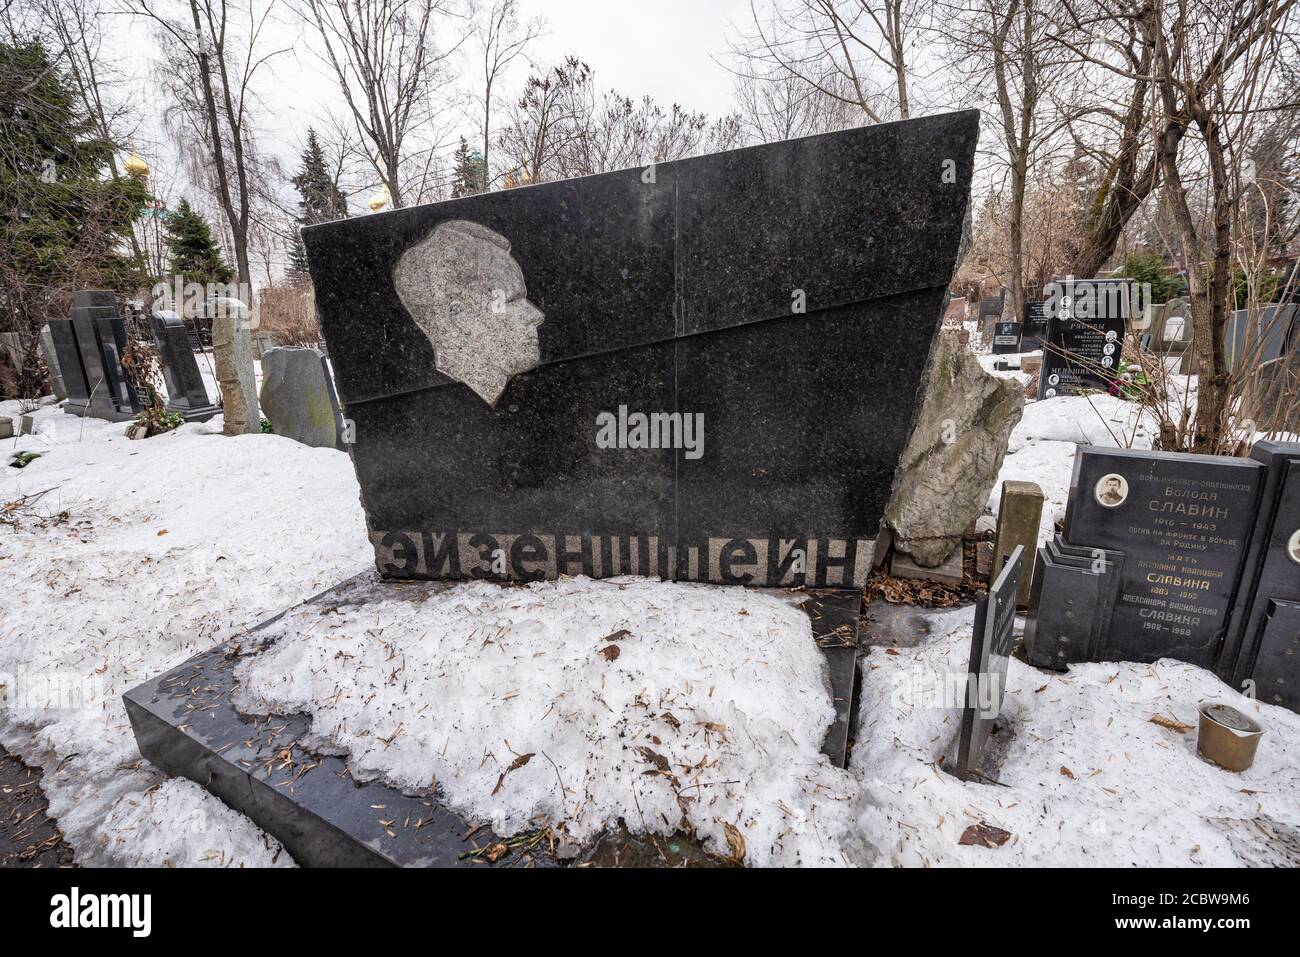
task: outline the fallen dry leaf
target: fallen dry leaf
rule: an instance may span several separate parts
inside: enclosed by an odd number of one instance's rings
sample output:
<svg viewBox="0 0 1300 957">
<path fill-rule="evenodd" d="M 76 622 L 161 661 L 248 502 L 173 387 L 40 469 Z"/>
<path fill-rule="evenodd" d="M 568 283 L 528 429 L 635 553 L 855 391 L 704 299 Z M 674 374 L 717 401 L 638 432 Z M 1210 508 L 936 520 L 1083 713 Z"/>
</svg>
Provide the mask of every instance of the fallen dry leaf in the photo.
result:
<svg viewBox="0 0 1300 957">
<path fill-rule="evenodd" d="M 611 662 L 617 659 L 620 655 L 620 648 L 616 645 L 611 644 L 601 649 L 599 653 L 607 660 Z"/>
<path fill-rule="evenodd" d="M 742 864 L 746 854 L 746 843 L 743 835 L 738 828 L 728 822 L 724 822 L 725 835 L 730 851 L 727 859 L 733 863 Z"/>
<path fill-rule="evenodd" d="M 1071 779 L 1075 779 L 1075 775 L 1068 767 L 1062 766 L 1059 773 L 1063 776 Z"/>
<path fill-rule="evenodd" d="M 1010 839 L 1012 833 L 982 821 L 977 824 L 967 827 L 963 832 L 959 840 L 959 845 L 981 846 L 992 848 L 1000 847 Z"/>
<path fill-rule="evenodd" d="M 504 843 L 499 842 L 491 845 L 485 850 L 483 856 L 487 859 L 489 863 L 494 863 L 506 854 L 510 848 Z"/>
<path fill-rule="evenodd" d="M 534 755 L 534 753 L 526 753 L 518 756 L 514 759 L 504 772 L 500 774 L 497 782 L 491 794 L 494 796 L 498 793 L 503 785 L 506 775 L 526 765 Z"/>
<path fill-rule="evenodd" d="M 647 747 L 642 746 L 636 749 L 646 762 L 653 764 L 658 770 L 666 772 L 670 770 L 670 765 L 667 758 Z"/>
</svg>

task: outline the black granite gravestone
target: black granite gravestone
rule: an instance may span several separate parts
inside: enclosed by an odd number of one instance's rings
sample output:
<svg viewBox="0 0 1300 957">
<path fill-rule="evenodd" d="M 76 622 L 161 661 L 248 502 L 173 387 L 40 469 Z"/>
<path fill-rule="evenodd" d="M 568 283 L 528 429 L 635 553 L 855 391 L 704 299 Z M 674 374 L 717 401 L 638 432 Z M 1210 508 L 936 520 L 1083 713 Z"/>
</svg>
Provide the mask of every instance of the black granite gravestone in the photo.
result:
<svg viewBox="0 0 1300 957">
<path fill-rule="evenodd" d="M 171 310 L 155 311 L 150 318 L 151 328 L 161 359 L 168 393 L 167 410 L 181 414 L 186 421 L 207 421 L 221 410 L 210 401 L 201 374 L 190 345 L 190 336 L 184 320 Z"/>
<path fill-rule="evenodd" d="M 967 699 L 962 711 L 953 772 L 962 777 L 979 777 L 983 766 L 986 744 L 1002 705 L 1015 622 L 1017 601 L 1025 549 L 1018 544 L 985 595 L 981 597 L 976 606 L 966 688 Z"/>
<path fill-rule="evenodd" d="M 999 322 L 995 324 L 992 348 L 992 353 L 999 354 L 1016 353 L 1021 350 L 1021 338 L 1022 324 L 1018 322 Z"/>
<path fill-rule="evenodd" d="M 69 389 L 70 400 L 65 409 L 71 413 L 116 421 L 133 419 L 142 408 L 135 390 L 122 366 L 121 358 L 127 348 L 127 331 L 117 307 L 115 294 L 110 291 L 87 290 L 74 293 L 69 323 L 88 389 L 88 399 L 73 401 L 73 391 Z"/>
<path fill-rule="evenodd" d="M 618 172 L 491 193 L 316 226 L 304 230 L 320 320 L 346 416 L 356 424 L 353 457 L 379 569 L 388 577 L 539 579 L 578 573 L 600 576 L 628 573 L 739 584 L 858 585 L 870 570 L 873 545 L 915 412 L 961 238 L 979 117 L 966 112 L 851 130 Z"/>
<path fill-rule="evenodd" d="M 1094 390 L 1106 390 L 1110 381 L 1118 378 L 1127 320 L 1131 314 L 1134 294 L 1130 280 L 1095 280 L 1062 280 L 1052 284 L 1052 294 L 1045 304 L 1048 322 L 1038 393 L 1039 399 Z"/>
<path fill-rule="evenodd" d="M 1257 516 L 1247 557 L 1242 592 L 1235 606 L 1229 638 L 1218 670 L 1221 676 L 1240 689 L 1248 678 L 1253 678 L 1259 699 L 1300 711 L 1300 628 L 1296 627 L 1300 598 L 1300 445 L 1261 440 L 1252 450 L 1252 458 L 1264 466 L 1265 472 Z"/>
<path fill-rule="evenodd" d="M 63 377 L 67 398 L 65 409 L 68 413 L 85 416 L 88 412 L 90 389 L 86 372 L 78 346 L 75 332 L 70 319 L 50 319 L 48 325 Z"/>
<path fill-rule="evenodd" d="M 1118 577 L 1125 556 L 1116 550 L 1084 549 L 1070 546 L 1059 536 L 1038 550 L 1024 633 L 1025 658 L 1035 666 L 1059 669 L 1070 663 L 1104 659 L 1115 599 L 1118 595 Z"/>
<path fill-rule="evenodd" d="M 1062 537 L 1071 545 L 1125 554 L 1105 655 L 1112 660 L 1151 661 L 1167 656 L 1211 668 L 1228 629 L 1228 620 L 1254 520 L 1263 469 L 1257 462 L 1233 458 L 1117 449 L 1081 448 L 1076 457 Z"/>
<path fill-rule="evenodd" d="M 1042 343 L 1047 337 L 1047 328 L 1048 322 L 1047 305 L 1046 301 L 1032 301 L 1024 303 L 1024 313 L 1021 338 L 1022 342 L 1021 348 L 1025 351 L 1043 348 Z"/>
</svg>

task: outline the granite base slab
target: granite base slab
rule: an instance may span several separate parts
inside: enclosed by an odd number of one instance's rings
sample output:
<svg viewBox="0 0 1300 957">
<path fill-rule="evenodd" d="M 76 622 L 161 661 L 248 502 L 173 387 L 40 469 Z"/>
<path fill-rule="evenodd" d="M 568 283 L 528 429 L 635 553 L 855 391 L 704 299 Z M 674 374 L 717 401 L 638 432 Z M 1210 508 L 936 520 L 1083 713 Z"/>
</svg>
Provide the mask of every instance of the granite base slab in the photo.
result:
<svg viewBox="0 0 1300 957">
<path fill-rule="evenodd" d="M 280 841 L 301 866 L 373 866 L 442 867 L 486 864 L 483 848 L 495 841 L 490 828 L 448 810 L 433 790 L 402 790 L 378 781 L 358 781 L 351 776 L 345 758 L 308 747 L 311 719 L 305 714 L 245 715 L 232 702 L 237 663 L 269 646 L 267 627 L 282 617 L 282 613 L 124 694 L 124 702 L 142 756 L 164 771 L 193 780 Z M 822 749 L 841 768 L 846 762 L 855 673 L 861 592 L 855 589 L 823 589 L 806 591 L 780 590 L 801 602 L 811 621 L 813 637 L 827 657 L 836 716 Z M 367 571 L 306 601 L 320 609 L 405 598 L 416 601 L 456 586 L 450 582 L 390 582 Z M 545 839 L 528 846 L 526 841 L 499 859 L 494 866 L 546 866 L 560 863 Z"/>
</svg>

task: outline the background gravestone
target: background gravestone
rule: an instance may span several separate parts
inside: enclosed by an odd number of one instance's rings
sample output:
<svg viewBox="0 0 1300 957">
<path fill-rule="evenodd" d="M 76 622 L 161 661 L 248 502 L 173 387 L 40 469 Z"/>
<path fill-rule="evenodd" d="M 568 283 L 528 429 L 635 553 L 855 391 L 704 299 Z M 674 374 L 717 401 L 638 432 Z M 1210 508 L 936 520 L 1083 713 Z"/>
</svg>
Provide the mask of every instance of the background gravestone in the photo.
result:
<svg viewBox="0 0 1300 957">
<path fill-rule="evenodd" d="M 1006 322 L 1000 321 L 995 323 L 992 347 L 992 352 L 996 354 L 1006 354 L 1019 352 L 1021 348 L 1022 326 L 1021 322 Z"/>
<path fill-rule="evenodd" d="M 40 342 L 42 353 L 49 375 L 52 393 L 59 402 L 69 397 L 59 362 L 58 354 L 49 323 L 41 327 Z"/>
<path fill-rule="evenodd" d="M 61 371 L 67 399 L 65 410 L 71 414 L 86 415 L 88 410 L 90 390 L 85 369 L 79 353 L 75 332 L 70 319 L 51 319 L 47 324 Z"/>
<path fill-rule="evenodd" d="M 1004 698 L 1007 672 L 1013 636 L 1024 554 L 1023 547 L 1017 546 L 985 595 L 980 598 L 976 607 L 967 679 L 967 701 L 962 711 L 956 749 L 954 773 L 962 777 L 980 777 L 987 743 Z"/>
<path fill-rule="evenodd" d="M 1127 324 L 1132 304 L 1132 280 L 1093 280 L 1061 280 L 1055 284 L 1059 294 L 1048 302 L 1048 325 L 1039 382 L 1038 399 L 1096 390 L 1106 391 L 1110 381 L 1118 378 Z"/>
<path fill-rule="evenodd" d="M 961 239 L 979 118 L 968 112 L 856 129 L 623 171 L 485 194 L 310 227 L 304 232 L 321 325 L 347 417 L 357 424 L 353 457 L 379 569 L 389 578 L 492 576 L 495 555 L 515 579 L 632 573 L 739 584 L 855 584 L 865 580 L 886 501 L 921 398 L 919 394 Z M 600 447 L 596 418 L 631 413 L 703 417 L 704 454 L 688 456 L 684 448 Z"/>
<path fill-rule="evenodd" d="M 259 398 L 262 408 L 276 433 L 312 447 L 337 448 L 344 451 L 341 415 L 327 363 L 320 350 L 308 348 L 275 347 L 267 350 L 262 357 L 263 381 Z"/>
<path fill-rule="evenodd" d="M 1024 313 L 1021 338 L 1023 351 L 1030 351 L 1043 348 L 1042 343 L 1046 339 L 1048 319 L 1047 310 L 1047 303 L 1042 301 L 1029 301 L 1024 304 Z"/>
<path fill-rule="evenodd" d="M 168 395 L 167 411 L 180 413 L 186 421 L 206 421 L 221 411 L 210 400 L 190 344 L 190 337 L 184 320 L 172 310 L 158 310 L 150 315 L 151 329 L 161 358 Z"/>
<path fill-rule="evenodd" d="M 117 307 L 115 294 L 111 291 L 87 290 L 74 293 L 70 318 L 66 322 L 52 321 L 50 327 L 68 395 L 67 412 L 119 422 L 133 419 L 143 408 L 120 362 L 127 345 L 126 329 Z"/>
</svg>

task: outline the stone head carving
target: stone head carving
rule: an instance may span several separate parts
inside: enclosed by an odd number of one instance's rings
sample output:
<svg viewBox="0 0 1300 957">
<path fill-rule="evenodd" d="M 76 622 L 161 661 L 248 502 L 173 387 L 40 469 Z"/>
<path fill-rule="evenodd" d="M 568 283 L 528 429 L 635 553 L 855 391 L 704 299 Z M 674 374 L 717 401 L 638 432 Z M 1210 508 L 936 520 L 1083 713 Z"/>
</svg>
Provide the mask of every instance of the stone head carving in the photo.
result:
<svg viewBox="0 0 1300 957">
<path fill-rule="evenodd" d="M 528 300 L 522 270 L 511 255 L 509 242 L 495 231 L 467 220 L 441 222 L 434 230 L 403 253 L 394 270 L 394 285 L 403 305 L 433 346 L 437 370 L 474 390 L 487 404 L 494 407 L 512 376 L 536 367 L 540 361 L 538 329 L 545 315 Z"/>
</svg>

